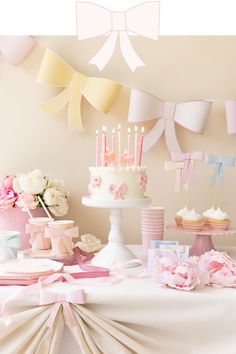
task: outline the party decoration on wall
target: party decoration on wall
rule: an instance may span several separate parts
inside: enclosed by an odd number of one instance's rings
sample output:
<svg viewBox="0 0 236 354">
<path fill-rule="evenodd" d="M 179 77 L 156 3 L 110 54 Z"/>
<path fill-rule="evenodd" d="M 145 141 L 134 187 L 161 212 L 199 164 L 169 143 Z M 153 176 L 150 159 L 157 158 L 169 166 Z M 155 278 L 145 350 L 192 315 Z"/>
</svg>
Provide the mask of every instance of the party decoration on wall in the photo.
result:
<svg viewBox="0 0 236 354">
<path fill-rule="evenodd" d="M 172 153 L 172 159 L 174 162 L 178 162 L 182 161 L 184 162 L 184 166 L 182 174 L 181 179 L 182 184 L 186 184 L 188 182 L 196 183 L 196 178 L 195 173 L 193 167 L 193 161 L 202 161 L 204 157 L 203 152 L 199 151 L 191 153 L 187 153 L 177 152 Z"/>
<path fill-rule="evenodd" d="M 179 193 L 181 189 L 182 192 L 182 187 L 183 185 L 185 189 L 188 190 L 188 183 L 182 184 L 182 178 L 184 166 L 184 162 L 180 162 L 166 161 L 165 164 L 165 171 L 167 172 L 172 171 L 176 171 L 175 178 L 175 192 Z"/>
<path fill-rule="evenodd" d="M 159 24 L 159 13 L 160 5 L 158 1 L 148 1 L 133 7 L 126 11 L 111 11 L 94 3 L 82 2 L 78 1 L 77 4 L 77 27 L 78 39 L 81 40 L 87 39 L 104 35 L 108 35 L 106 42 L 89 63 L 96 65 L 101 72 L 110 60 L 115 50 L 116 44 L 119 38 L 120 49 L 123 56 L 130 69 L 134 72 L 137 68 L 145 65 L 134 49 L 130 40 L 129 35 L 130 33 L 148 38 L 154 40 L 158 40 Z"/>
<path fill-rule="evenodd" d="M 37 79 L 38 82 L 56 87 L 60 87 L 64 88 L 61 93 L 42 104 L 42 108 L 46 114 L 54 114 L 62 108 L 68 103 L 68 123 L 70 131 L 83 131 L 83 127 L 81 113 L 81 102 L 83 97 L 95 108 L 105 113 L 108 112 L 119 92 L 121 87 L 119 84 L 107 79 L 88 77 L 76 71 L 65 61 L 50 50 L 46 49 L 39 71 Z"/>
<path fill-rule="evenodd" d="M 32 50 L 36 43 L 31 37 L 27 36 L 0 36 L 0 51 L 2 54 L 12 65 L 17 66 L 21 64 Z"/>
<path fill-rule="evenodd" d="M 151 120 L 158 120 L 158 121 L 148 134 L 144 138 L 144 152 L 146 152 L 152 148 L 159 140 L 164 132 L 167 147 L 170 154 L 173 152 L 182 152 L 175 132 L 175 123 L 177 123 L 183 127 L 193 132 L 200 134 L 204 132 L 205 127 L 212 103 L 207 101 L 189 101 L 178 103 L 164 101 L 153 95 L 132 88 L 131 92 L 128 117 L 128 122 L 139 123 Z"/>
<path fill-rule="evenodd" d="M 225 103 L 226 118 L 227 130 L 228 134 L 235 134 L 236 132 L 236 100 L 226 100 Z"/>
</svg>

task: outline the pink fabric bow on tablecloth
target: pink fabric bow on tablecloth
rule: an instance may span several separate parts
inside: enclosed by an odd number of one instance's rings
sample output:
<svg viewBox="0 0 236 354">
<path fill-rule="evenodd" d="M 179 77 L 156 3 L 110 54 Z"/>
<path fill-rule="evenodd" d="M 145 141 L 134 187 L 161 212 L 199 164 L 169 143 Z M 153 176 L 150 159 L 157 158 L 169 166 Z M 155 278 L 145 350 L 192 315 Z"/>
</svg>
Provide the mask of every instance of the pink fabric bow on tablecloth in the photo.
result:
<svg viewBox="0 0 236 354">
<path fill-rule="evenodd" d="M 110 193 L 114 196 L 114 199 L 124 199 L 124 196 L 127 192 L 127 184 L 123 183 L 122 184 L 114 185 L 116 184 L 111 184 L 109 188 Z"/>
<path fill-rule="evenodd" d="M 36 43 L 31 37 L 27 36 L 0 36 L 0 51 L 2 54 L 12 65 L 16 66 L 20 65 L 31 51 L 35 45 Z"/>
<path fill-rule="evenodd" d="M 117 40 L 119 39 L 121 52 L 125 60 L 132 71 L 135 71 L 137 67 L 145 65 L 135 51 L 129 38 L 129 33 L 139 35 L 150 39 L 157 40 L 158 38 L 159 26 L 159 2 L 155 1 L 149 1 L 133 7 L 126 11 L 117 11 L 113 12 L 108 9 L 92 3 L 84 2 L 77 2 L 77 25 L 78 39 L 82 40 L 104 35 L 108 34 L 109 36 L 103 46 L 90 61 L 90 63 L 96 65 L 100 71 L 103 70 L 111 58 L 114 52 Z"/>
<path fill-rule="evenodd" d="M 54 243 L 55 247 L 54 251 L 54 255 L 59 254 L 60 254 L 59 247 L 60 243 L 62 242 L 66 249 L 69 255 L 73 255 L 74 254 L 73 249 L 73 245 L 71 241 L 71 238 L 78 237 L 79 235 L 79 231 L 78 226 L 67 229 L 58 229 L 51 227 L 46 227 L 45 230 L 45 237 L 50 238 L 54 238 Z"/>
<path fill-rule="evenodd" d="M 42 226 L 35 225 L 31 224 L 26 224 L 26 234 L 31 234 L 31 236 L 29 242 L 32 246 L 37 239 L 37 238 L 41 238 L 40 239 L 42 243 L 42 245 L 46 250 L 48 244 L 47 240 L 45 240 L 44 236 L 44 232 L 45 228 Z"/>
<path fill-rule="evenodd" d="M 184 162 L 184 166 L 181 178 L 182 184 L 186 184 L 191 178 L 192 183 L 194 183 L 196 182 L 196 178 L 192 164 L 193 161 L 202 161 L 204 157 L 203 152 L 199 152 L 201 151 L 197 152 L 189 153 L 184 153 L 178 152 L 172 153 L 172 159 L 174 162 L 178 162 L 182 161 Z"/>
<path fill-rule="evenodd" d="M 189 130 L 196 133 L 202 134 L 205 128 L 207 119 L 212 103 L 205 101 L 189 101 L 178 103 L 164 101 L 157 97 L 147 93 L 138 90 L 132 89 L 131 92 L 128 119 L 129 122 L 138 123 L 145 122 L 151 120 L 158 119 L 158 121 L 148 134 L 144 138 L 144 143 L 143 148 L 145 153 L 152 148 L 159 140 L 164 132 L 167 146 L 170 154 L 177 151 L 182 152 L 176 135 L 175 128 L 175 123 L 176 123 Z"/>
</svg>

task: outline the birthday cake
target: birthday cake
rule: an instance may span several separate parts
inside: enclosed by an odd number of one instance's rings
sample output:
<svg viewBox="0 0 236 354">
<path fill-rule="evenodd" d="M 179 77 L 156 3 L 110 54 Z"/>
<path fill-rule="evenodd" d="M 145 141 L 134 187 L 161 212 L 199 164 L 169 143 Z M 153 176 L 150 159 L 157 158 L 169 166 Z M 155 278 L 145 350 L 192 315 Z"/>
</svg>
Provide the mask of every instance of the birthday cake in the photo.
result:
<svg viewBox="0 0 236 354">
<path fill-rule="evenodd" d="M 146 167 L 141 165 L 142 159 L 142 146 L 143 134 L 139 135 L 137 131 L 135 132 L 134 139 L 134 150 L 131 149 L 131 133 L 128 129 L 128 149 L 124 151 L 124 154 L 121 154 L 120 141 L 120 131 L 118 127 L 117 141 L 115 138 L 115 133 L 113 128 L 112 135 L 112 150 L 109 152 L 107 141 L 106 131 L 103 131 L 101 139 L 97 131 L 96 156 L 96 167 L 89 167 L 90 175 L 90 182 L 88 187 L 90 198 L 96 200 L 111 200 L 134 199 L 143 199 L 145 196 L 147 182 Z"/>
</svg>

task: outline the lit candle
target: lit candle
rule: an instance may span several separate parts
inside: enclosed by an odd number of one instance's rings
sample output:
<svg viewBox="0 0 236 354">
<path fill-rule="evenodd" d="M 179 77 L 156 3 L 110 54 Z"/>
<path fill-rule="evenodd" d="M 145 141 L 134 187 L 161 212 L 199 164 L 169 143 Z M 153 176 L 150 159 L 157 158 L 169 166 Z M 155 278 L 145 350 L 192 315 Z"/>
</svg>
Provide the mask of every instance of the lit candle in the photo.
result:
<svg viewBox="0 0 236 354">
<path fill-rule="evenodd" d="M 124 167 L 126 167 L 127 161 L 127 150 L 125 150 L 124 153 Z"/>
<path fill-rule="evenodd" d="M 137 165 L 137 159 L 138 143 L 138 129 L 136 125 L 135 124 L 134 130 L 135 130 L 134 145 L 134 165 Z"/>
<path fill-rule="evenodd" d="M 104 125 L 102 128 L 102 166 L 103 166 L 107 165 L 105 163 L 105 154 L 107 150 L 106 134 L 107 129 Z"/>
<path fill-rule="evenodd" d="M 121 126 L 119 123 L 118 128 L 118 164 L 120 168 L 120 164 L 121 148 Z"/>
<path fill-rule="evenodd" d="M 143 151 L 143 147 L 144 131 L 144 127 L 142 127 L 141 131 L 140 144 L 139 157 L 138 166 L 141 166 L 142 160 Z"/>
<path fill-rule="evenodd" d="M 97 128 L 96 133 L 96 166 L 99 166 L 99 132 Z"/>
<path fill-rule="evenodd" d="M 115 141 L 115 130 L 113 127 L 112 132 L 112 149 L 115 153 L 115 146 L 116 148 L 115 144 L 116 146 Z"/>
<path fill-rule="evenodd" d="M 130 155 L 131 153 L 131 130 L 132 129 L 128 128 L 128 132 L 127 145 L 127 154 Z"/>
</svg>

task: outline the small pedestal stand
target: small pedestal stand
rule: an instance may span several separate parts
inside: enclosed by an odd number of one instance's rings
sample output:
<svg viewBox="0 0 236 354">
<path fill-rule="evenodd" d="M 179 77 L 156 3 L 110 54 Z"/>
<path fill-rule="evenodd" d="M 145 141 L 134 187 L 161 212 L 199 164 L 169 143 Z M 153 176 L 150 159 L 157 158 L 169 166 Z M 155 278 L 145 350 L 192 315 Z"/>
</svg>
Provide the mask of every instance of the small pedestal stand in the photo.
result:
<svg viewBox="0 0 236 354">
<path fill-rule="evenodd" d="M 191 231 L 187 230 L 180 226 L 173 225 L 169 225 L 168 224 L 167 229 L 172 230 L 176 232 L 179 232 L 191 234 L 195 234 L 196 236 L 195 240 L 190 250 L 190 255 L 193 256 L 199 256 L 211 250 L 211 249 L 215 249 L 212 240 L 212 236 L 224 236 L 236 234 L 236 230 L 230 229 L 224 231 L 220 230 L 213 229 L 208 227 L 203 227 L 201 231 L 195 232 L 197 231 Z"/>
<path fill-rule="evenodd" d="M 107 267 L 111 269 L 114 262 L 127 262 L 131 260 L 136 258 L 134 254 L 128 249 L 124 243 L 124 239 L 121 228 L 122 220 L 122 209 L 127 208 L 140 208 L 150 203 L 150 198 L 146 197 L 144 199 L 130 200 L 112 200 L 102 201 L 94 200 L 89 197 L 82 197 L 82 204 L 89 207 L 104 208 L 110 208 L 110 225 L 111 223 L 110 231 L 108 237 L 108 244 L 93 258 L 91 262 L 93 265 Z M 135 267 L 135 264 L 131 265 Z"/>
</svg>

